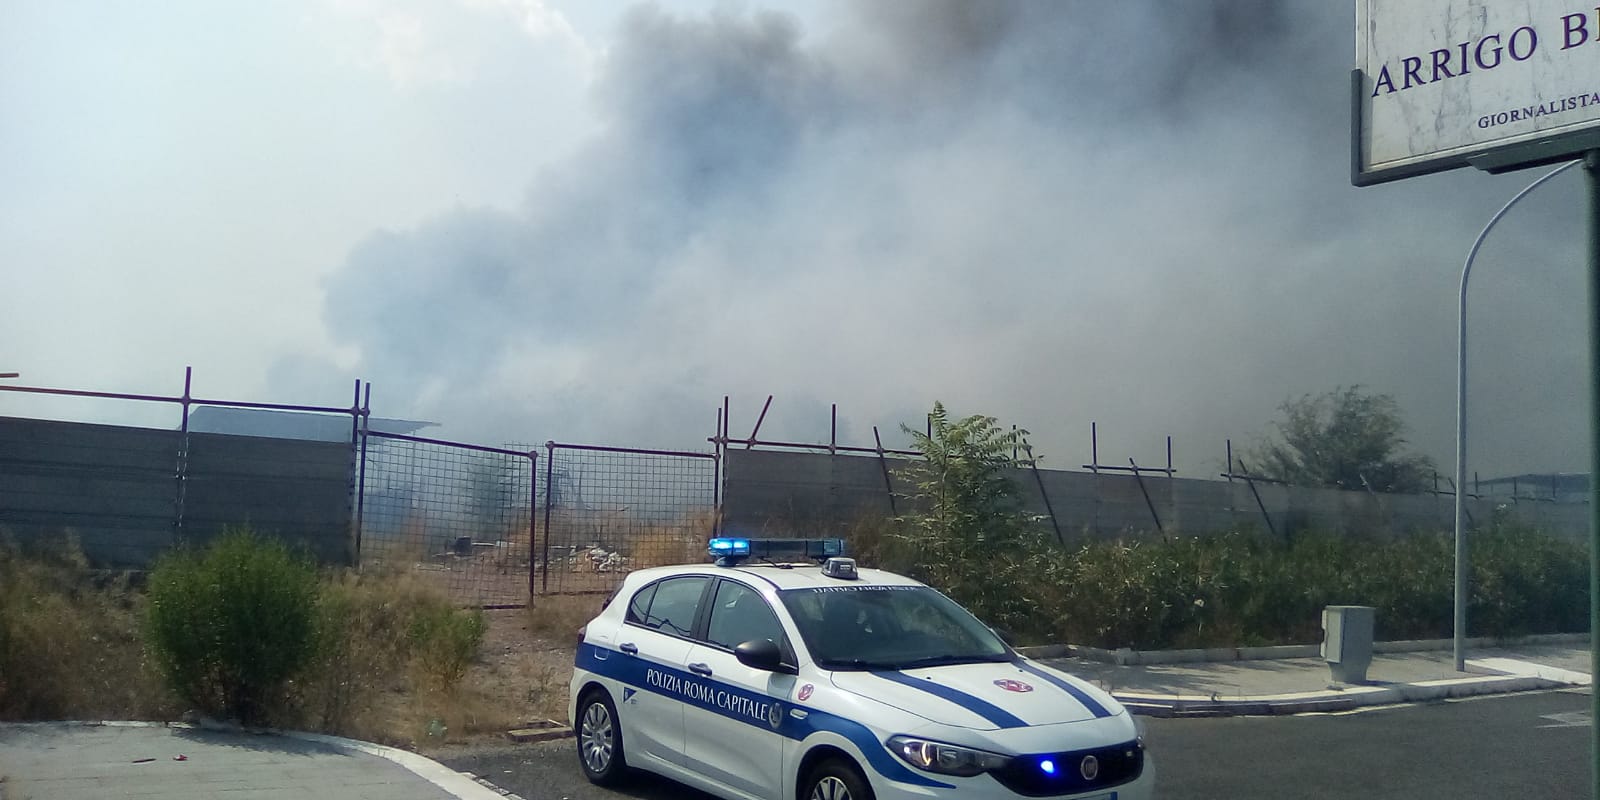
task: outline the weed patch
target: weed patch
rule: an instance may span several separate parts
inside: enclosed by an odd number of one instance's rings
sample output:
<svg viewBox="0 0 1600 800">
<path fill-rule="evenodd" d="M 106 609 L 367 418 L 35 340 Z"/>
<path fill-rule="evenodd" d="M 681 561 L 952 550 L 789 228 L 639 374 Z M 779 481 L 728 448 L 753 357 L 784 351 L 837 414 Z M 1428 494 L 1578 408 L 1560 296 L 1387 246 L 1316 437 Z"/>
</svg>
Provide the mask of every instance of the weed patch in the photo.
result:
<svg viewBox="0 0 1600 800">
<path fill-rule="evenodd" d="M 1149 649 L 1245 646 L 1319 641 L 1322 608 L 1336 604 L 1375 606 L 1379 639 L 1445 638 L 1452 634 L 1454 549 L 1450 534 L 1421 532 L 1391 539 L 1303 533 L 1289 542 L 1240 532 L 1202 537 L 1174 536 L 1082 542 L 1064 548 L 1042 538 L 992 554 L 968 553 L 971 574 L 996 574 L 993 583 L 934 584 L 990 622 L 1006 626 L 1021 643 L 1068 642 L 1100 647 Z M 1499 520 L 1473 535 L 1470 635 L 1503 637 L 1588 630 L 1588 555 L 1581 545 Z M 883 529 L 895 522 L 862 525 L 854 534 L 865 549 L 883 555 L 885 568 L 916 574 L 940 574 L 917 549 L 901 547 Z"/>
<path fill-rule="evenodd" d="M 144 599 L 126 575 L 92 571 L 70 538 L 57 547 L 25 550 L 0 540 L 0 720 L 60 719 L 153 718 L 170 714 L 176 704 L 147 660 L 139 631 Z"/>
</svg>

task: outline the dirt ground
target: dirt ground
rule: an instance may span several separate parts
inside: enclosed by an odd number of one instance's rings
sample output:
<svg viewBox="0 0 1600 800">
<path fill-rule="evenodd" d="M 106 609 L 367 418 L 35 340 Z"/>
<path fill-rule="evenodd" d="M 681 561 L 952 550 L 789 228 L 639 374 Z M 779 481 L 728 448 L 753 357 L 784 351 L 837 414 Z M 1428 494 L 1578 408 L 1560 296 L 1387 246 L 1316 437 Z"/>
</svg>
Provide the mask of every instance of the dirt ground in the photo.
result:
<svg viewBox="0 0 1600 800">
<path fill-rule="evenodd" d="M 507 745 L 506 731 L 549 720 L 566 725 L 568 691 L 579 628 L 599 611 L 604 596 L 583 595 L 538 598 L 532 608 L 486 610 L 489 625 L 476 662 L 469 669 L 454 700 L 463 719 L 444 741 L 417 742 L 419 749 L 433 754 Z"/>
</svg>

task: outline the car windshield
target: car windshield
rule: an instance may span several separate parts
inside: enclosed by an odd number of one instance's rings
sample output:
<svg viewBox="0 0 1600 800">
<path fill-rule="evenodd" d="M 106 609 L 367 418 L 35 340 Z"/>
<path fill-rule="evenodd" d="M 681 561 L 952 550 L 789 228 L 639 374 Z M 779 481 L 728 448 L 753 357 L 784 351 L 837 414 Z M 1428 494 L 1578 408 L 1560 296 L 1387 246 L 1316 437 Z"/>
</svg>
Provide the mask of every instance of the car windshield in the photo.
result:
<svg viewBox="0 0 1600 800">
<path fill-rule="evenodd" d="M 1008 661 L 1012 657 L 1008 647 L 986 626 L 954 602 L 932 588 L 916 586 L 839 586 L 787 590 L 779 593 L 816 664 L 829 669 L 893 670 L 952 664 Z"/>
</svg>

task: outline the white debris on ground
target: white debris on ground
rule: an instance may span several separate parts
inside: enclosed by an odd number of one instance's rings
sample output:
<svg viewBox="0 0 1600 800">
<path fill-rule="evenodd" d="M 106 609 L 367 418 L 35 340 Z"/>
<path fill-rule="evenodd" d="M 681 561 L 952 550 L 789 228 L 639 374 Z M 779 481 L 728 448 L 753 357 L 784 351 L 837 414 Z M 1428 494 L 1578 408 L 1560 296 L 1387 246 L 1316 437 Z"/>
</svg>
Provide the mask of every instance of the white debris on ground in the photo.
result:
<svg viewBox="0 0 1600 800">
<path fill-rule="evenodd" d="M 630 559 L 618 551 L 609 550 L 599 545 L 591 545 L 586 548 L 570 547 L 567 559 L 569 566 L 573 572 L 615 572 L 628 571 L 630 567 Z"/>
</svg>

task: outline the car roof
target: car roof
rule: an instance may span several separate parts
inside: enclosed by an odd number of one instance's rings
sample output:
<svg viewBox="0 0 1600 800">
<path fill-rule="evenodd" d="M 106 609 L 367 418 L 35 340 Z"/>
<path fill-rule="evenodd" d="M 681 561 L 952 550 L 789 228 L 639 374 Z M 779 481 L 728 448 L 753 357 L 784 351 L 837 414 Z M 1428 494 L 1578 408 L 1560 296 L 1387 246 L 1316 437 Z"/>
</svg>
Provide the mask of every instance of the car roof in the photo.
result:
<svg viewBox="0 0 1600 800">
<path fill-rule="evenodd" d="M 751 583 L 767 583 L 781 590 L 823 587 L 924 586 L 919 581 L 894 573 L 878 569 L 858 568 L 858 579 L 848 580 L 829 577 L 822 574 L 821 566 L 813 563 L 775 564 L 760 563 L 726 567 L 707 563 L 700 564 L 647 568 L 634 571 L 630 577 L 647 582 L 660 578 L 683 575 L 696 575 L 740 577 Z"/>
</svg>

